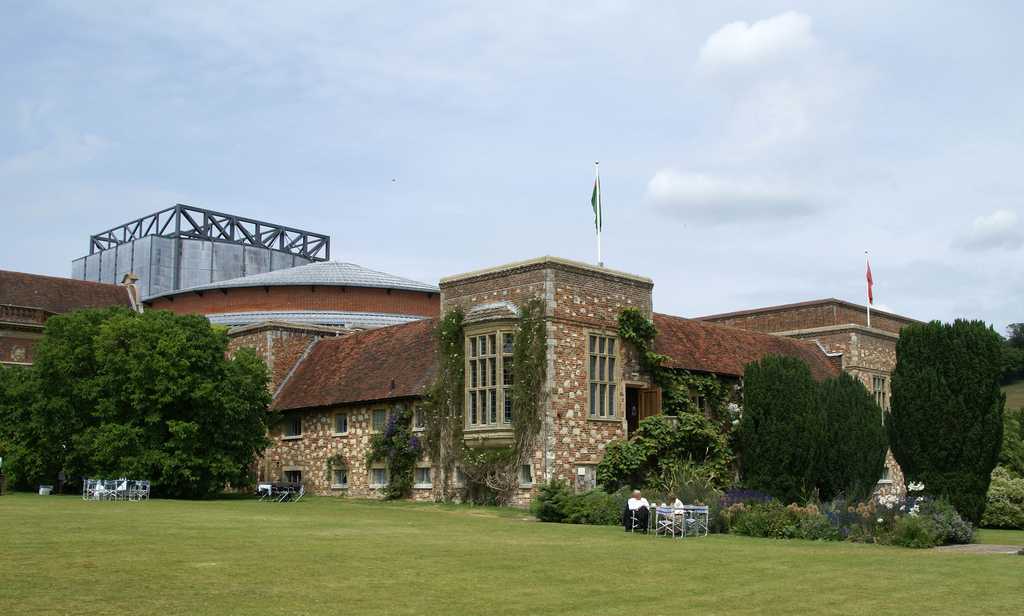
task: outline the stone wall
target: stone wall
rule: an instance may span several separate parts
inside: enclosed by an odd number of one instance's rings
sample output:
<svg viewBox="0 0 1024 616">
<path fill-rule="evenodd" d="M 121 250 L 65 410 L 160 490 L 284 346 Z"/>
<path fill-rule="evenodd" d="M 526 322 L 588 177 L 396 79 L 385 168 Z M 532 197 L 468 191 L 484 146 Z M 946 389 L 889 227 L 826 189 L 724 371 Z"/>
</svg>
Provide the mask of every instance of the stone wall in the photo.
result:
<svg viewBox="0 0 1024 616">
<path fill-rule="evenodd" d="M 543 428 L 536 449 L 531 457 L 535 484 L 553 479 L 564 479 L 580 487 L 589 487 L 595 466 L 600 460 L 609 441 L 625 437 L 625 375 L 637 373 L 636 360 L 625 362 L 620 340 L 615 379 L 617 416 L 613 419 L 591 419 L 588 415 L 588 338 L 593 333 L 616 337 L 618 312 L 627 307 L 640 308 L 650 319 L 652 307 L 651 292 L 653 285 L 649 279 L 579 263 L 547 257 L 441 280 L 442 312 L 457 306 L 468 312 L 475 307 L 504 301 L 519 305 L 532 298 L 544 299 L 547 324 L 547 381 Z M 533 493 L 532 489 L 522 489 L 515 499 L 523 505 Z M 578 477 L 588 478 L 581 486 Z"/>
<path fill-rule="evenodd" d="M 302 411 L 297 413 L 302 423 L 302 435 L 297 437 L 284 436 L 284 424 L 293 414 L 284 412 L 269 434 L 271 442 L 259 466 L 259 480 L 264 481 L 281 481 L 287 470 L 298 470 L 302 472 L 303 483 L 307 491 L 322 495 L 352 496 L 374 498 L 383 498 L 383 490 L 370 486 L 370 471 L 365 461 L 373 433 L 371 428 L 373 411 L 382 410 L 393 413 L 417 401 L 410 399 L 324 409 Z M 342 488 L 334 485 L 333 478 L 328 476 L 328 460 L 337 456 L 348 470 L 348 487 Z M 335 417 L 339 412 L 347 415 L 348 431 L 343 434 L 335 434 Z M 414 500 L 432 500 L 432 487 L 413 487 Z M 429 463 L 425 458 L 420 464 L 427 467 Z"/>
</svg>

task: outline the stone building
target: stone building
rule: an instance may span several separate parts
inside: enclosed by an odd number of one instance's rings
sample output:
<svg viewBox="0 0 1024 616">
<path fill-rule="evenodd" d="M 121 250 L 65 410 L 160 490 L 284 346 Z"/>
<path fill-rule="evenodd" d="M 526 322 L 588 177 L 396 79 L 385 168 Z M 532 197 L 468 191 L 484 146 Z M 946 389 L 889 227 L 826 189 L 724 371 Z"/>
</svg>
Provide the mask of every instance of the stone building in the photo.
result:
<svg viewBox="0 0 1024 616">
<path fill-rule="evenodd" d="M 43 333 L 46 321 L 52 316 L 80 309 L 116 306 L 133 307 L 133 290 L 130 286 L 100 283 L 0 270 L 0 364 L 17 365 L 31 365 L 34 360 L 36 346 Z"/>
<path fill-rule="evenodd" d="M 514 501 L 525 504 L 539 483 L 556 478 L 568 479 L 579 490 L 595 486 L 596 468 L 609 441 L 627 437 L 641 418 L 660 413 L 660 394 L 640 370 L 636 352 L 618 338 L 618 315 L 623 308 L 636 308 L 653 320 L 658 330 L 654 350 L 671 358 L 667 366 L 715 376 L 739 384 L 745 364 L 771 354 L 794 356 L 806 361 L 816 379 L 823 379 L 844 369 L 846 349 L 832 351 L 817 341 L 698 320 L 653 313 L 651 280 L 646 278 L 549 256 L 444 278 L 439 284 L 441 312 L 457 307 L 465 313 L 466 375 L 464 440 L 471 447 L 487 447 L 512 442 L 510 387 L 506 376 L 520 306 L 532 298 L 543 301 L 546 332 L 546 392 L 541 433 L 520 472 L 520 487 Z M 384 464 L 366 466 L 365 457 L 371 434 L 384 428 L 390 414 L 403 407 L 416 408 L 437 371 L 433 318 L 369 331 L 327 336 L 322 332 L 283 332 L 294 337 L 289 357 L 299 357 L 293 369 L 276 368 L 274 412 L 278 418 L 260 472 L 262 478 L 303 481 L 313 491 L 328 494 L 375 495 L 388 479 Z M 415 471 L 414 498 L 433 497 L 433 470 L 425 459 Z M 414 428 L 423 428 L 422 415 L 415 413 Z"/>
</svg>

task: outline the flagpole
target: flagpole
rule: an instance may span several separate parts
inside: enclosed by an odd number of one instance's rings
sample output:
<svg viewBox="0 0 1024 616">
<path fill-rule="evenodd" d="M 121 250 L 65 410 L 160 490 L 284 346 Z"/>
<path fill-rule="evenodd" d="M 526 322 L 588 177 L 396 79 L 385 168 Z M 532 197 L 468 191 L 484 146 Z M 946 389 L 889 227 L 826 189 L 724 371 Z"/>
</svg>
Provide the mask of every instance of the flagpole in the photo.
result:
<svg viewBox="0 0 1024 616">
<path fill-rule="evenodd" d="M 868 301 L 866 302 L 867 308 L 867 327 L 870 328 L 871 326 L 871 307 L 872 301 L 870 288 L 868 285 L 867 291 L 868 295 L 867 296 Z M 867 269 L 870 271 L 869 252 L 865 251 Z"/>
<path fill-rule="evenodd" d="M 603 225 L 603 208 L 601 190 L 599 178 L 599 161 L 595 161 L 595 181 L 597 186 L 598 208 L 597 250 L 598 262 L 598 266 L 603 266 L 601 239 L 601 233 Z"/>
</svg>

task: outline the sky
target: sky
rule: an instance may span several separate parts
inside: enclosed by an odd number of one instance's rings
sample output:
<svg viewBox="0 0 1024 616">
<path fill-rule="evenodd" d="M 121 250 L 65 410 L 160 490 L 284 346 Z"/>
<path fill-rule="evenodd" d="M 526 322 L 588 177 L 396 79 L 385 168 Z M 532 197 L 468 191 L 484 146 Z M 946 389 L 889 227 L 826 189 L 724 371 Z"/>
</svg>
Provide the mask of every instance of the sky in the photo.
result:
<svg viewBox="0 0 1024 616">
<path fill-rule="evenodd" d="M 0 225 L 0 269 L 68 276 L 72 260 L 88 252 L 88 236 L 179 202 L 330 234 L 332 258 L 424 281 L 546 254 L 595 263 L 596 243 L 590 202 L 595 161 L 600 161 L 604 206 L 604 265 L 653 278 L 656 311 L 691 316 L 830 297 L 864 303 L 866 251 L 870 251 L 876 307 L 924 320 L 981 319 L 1001 330 L 1024 319 L 1024 41 L 1018 34 L 1024 8 L 1013 2 L 450 2 L 110 2 L 4 3 L 0 6 Z"/>
</svg>

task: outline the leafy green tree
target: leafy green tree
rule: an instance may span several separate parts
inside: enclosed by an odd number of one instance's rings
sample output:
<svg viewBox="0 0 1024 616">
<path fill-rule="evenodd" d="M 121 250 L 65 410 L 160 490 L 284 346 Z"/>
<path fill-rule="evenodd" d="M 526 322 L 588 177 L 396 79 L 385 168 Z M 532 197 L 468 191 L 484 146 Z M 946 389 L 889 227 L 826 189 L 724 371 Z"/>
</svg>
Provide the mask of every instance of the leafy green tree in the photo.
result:
<svg viewBox="0 0 1024 616">
<path fill-rule="evenodd" d="M 33 473 L 39 473 L 45 458 L 38 455 L 34 448 L 30 446 L 36 440 L 29 437 L 40 427 L 30 422 L 31 417 L 28 411 L 32 398 L 33 385 L 32 380 L 33 374 L 30 369 L 19 366 L 0 366 L 0 456 L 5 460 L 0 472 L 4 473 L 10 487 L 28 488 L 28 476 Z"/>
<path fill-rule="evenodd" d="M 999 387 L 1002 342 L 994 330 L 979 321 L 958 320 L 949 325 L 935 321 L 903 328 L 896 348 L 897 364 L 892 376 L 892 408 L 888 427 L 892 451 L 908 482 L 924 482 L 926 493 L 947 498 L 962 516 L 976 524 L 982 517 L 991 473 L 998 460 L 1002 440 L 1004 396 Z"/>
<path fill-rule="evenodd" d="M 180 316 L 160 310 L 139 315 L 125 309 L 81 310 L 49 319 L 29 378 L 31 400 L 16 423 L 8 428 L 26 450 L 18 455 L 18 479 L 31 483 L 52 481 L 61 469 L 70 478 L 89 476 L 127 476 L 151 479 L 156 494 L 180 497 L 204 497 L 218 492 L 227 484 L 245 484 L 249 466 L 266 445 L 267 409 L 270 399 L 266 366 L 251 350 L 243 349 L 228 359 L 226 333 L 199 316 Z"/>
<path fill-rule="evenodd" d="M 815 466 L 821 441 L 822 425 L 817 403 L 817 386 L 806 363 L 793 357 L 767 356 L 761 360 L 747 365 L 744 378 L 744 412 L 739 424 L 737 437 L 741 479 L 747 487 L 762 491 L 786 502 L 794 502 L 812 495 L 815 485 Z"/>
<path fill-rule="evenodd" d="M 818 401 L 822 422 L 822 439 L 816 477 L 819 498 L 829 501 L 842 493 L 850 499 L 861 500 L 869 496 L 883 471 L 888 442 L 883 422 L 883 412 L 861 381 L 844 372 L 837 377 L 827 379 L 819 384 Z"/>
<path fill-rule="evenodd" d="M 1024 323 L 1012 323 L 1007 328 L 1007 341 L 1010 346 L 1020 349 L 1024 349 Z"/>
</svg>

